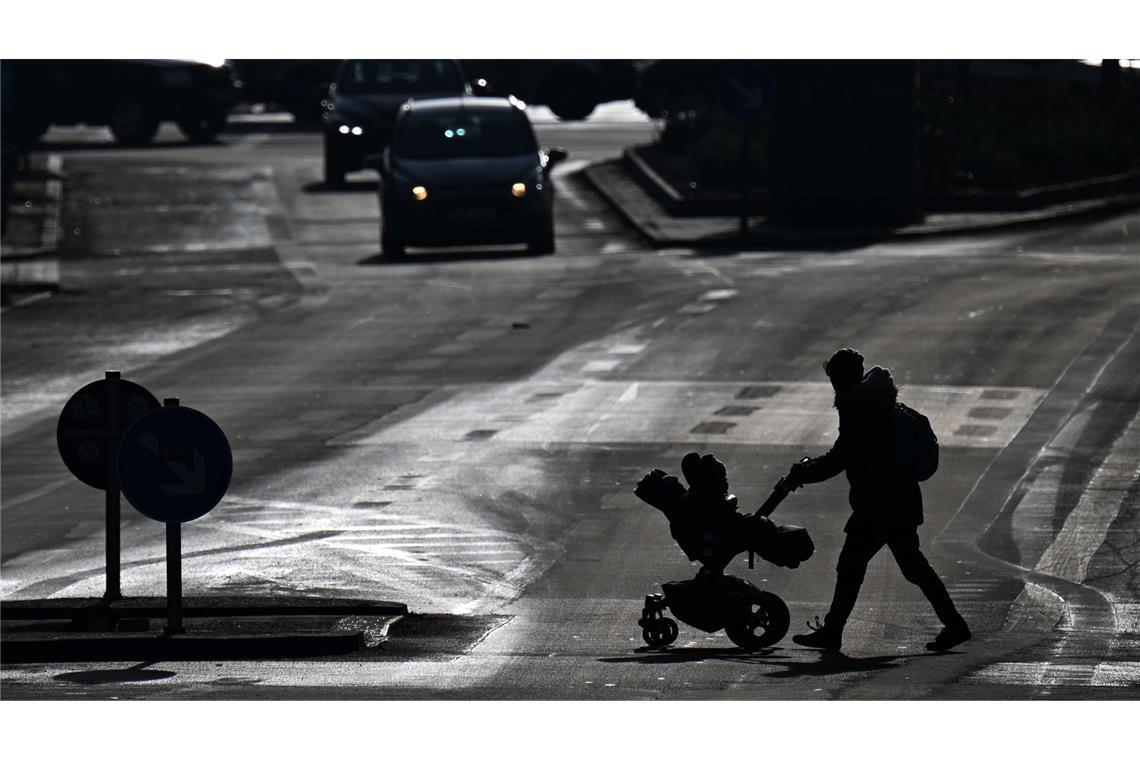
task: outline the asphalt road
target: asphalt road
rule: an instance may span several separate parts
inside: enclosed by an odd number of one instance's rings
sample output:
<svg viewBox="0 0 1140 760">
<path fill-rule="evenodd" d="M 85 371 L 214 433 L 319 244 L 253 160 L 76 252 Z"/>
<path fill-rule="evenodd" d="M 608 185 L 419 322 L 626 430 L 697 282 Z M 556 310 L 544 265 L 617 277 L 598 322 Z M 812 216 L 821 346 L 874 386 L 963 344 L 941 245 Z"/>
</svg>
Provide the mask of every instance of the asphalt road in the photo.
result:
<svg viewBox="0 0 1140 760">
<path fill-rule="evenodd" d="M 235 478 L 222 505 L 184 529 L 186 593 L 297 593 L 402 600 L 417 615 L 392 624 L 388 641 L 354 658 L 287 662 L 179 663 L 107 665 L 5 666 L 1 680 L 7 698 L 366 698 L 647 699 L 1132 698 L 1139 681 L 1140 386 L 1138 214 L 1007 234 L 822 251 L 648 251 L 574 172 L 652 135 L 653 125 L 619 104 L 578 125 L 537 119 L 541 143 L 568 147 L 571 160 L 557 168 L 557 255 L 535 256 L 511 250 L 420 252 L 395 265 L 380 260 L 374 177 L 360 172 L 342 192 L 322 187 L 319 137 L 266 122 L 236 124 L 216 146 L 185 147 L 172 130 L 149 150 L 119 150 L 98 130 L 55 130 L 48 138 L 68 172 L 61 294 L 3 314 L 3 599 L 102 593 L 102 494 L 71 479 L 55 451 L 55 418 L 70 393 L 109 369 L 214 417 L 235 449 Z M 638 477 L 654 466 L 676 472 L 686 451 L 713 451 L 727 464 L 732 488 L 746 509 L 757 507 L 792 461 L 827 450 L 837 427 L 820 361 L 845 344 L 893 371 L 905 402 L 929 414 L 943 446 L 941 470 L 924 487 L 923 544 L 976 635 L 952 655 L 930 655 L 922 646 L 939 628 L 922 595 L 902 578 L 887 551 L 874 559 L 845 639 L 844 656 L 824 656 L 792 645 L 789 635 L 826 610 L 848 507 L 843 479 L 805 488 L 782 504 L 777 519 L 809 527 L 817 554 L 796 571 L 739 560 L 732 570 L 785 599 L 793 629 L 776 650 L 745 655 L 723 636 L 685 628 L 669 650 L 646 651 L 636 624 L 645 594 L 695 571 L 671 540 L 663 517 L 631 494 Z M 163 594 L 163 529 L 124 506 L 124 594 Z"/>
</svg>

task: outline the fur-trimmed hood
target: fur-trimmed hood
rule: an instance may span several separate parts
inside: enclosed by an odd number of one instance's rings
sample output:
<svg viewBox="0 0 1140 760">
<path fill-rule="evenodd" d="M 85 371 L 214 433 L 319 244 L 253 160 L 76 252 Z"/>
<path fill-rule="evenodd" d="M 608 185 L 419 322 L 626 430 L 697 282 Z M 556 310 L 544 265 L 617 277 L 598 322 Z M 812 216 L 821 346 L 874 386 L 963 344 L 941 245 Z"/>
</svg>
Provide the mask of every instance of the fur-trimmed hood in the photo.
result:
<svg viewBox="0 0 1140 760">
<path fill-rule="evenodd" d="M 835 393 L 834 405 L 838 408 L 843 405 L 854 404 L 866 405 L 870 407 L 889 408 L 893 407 L 896 402 L 898 394 L 898 389 L 889 370 L 879 366 L 875 366 L 865 374 L 860 382 L 845 390 Z"/>
</svg>

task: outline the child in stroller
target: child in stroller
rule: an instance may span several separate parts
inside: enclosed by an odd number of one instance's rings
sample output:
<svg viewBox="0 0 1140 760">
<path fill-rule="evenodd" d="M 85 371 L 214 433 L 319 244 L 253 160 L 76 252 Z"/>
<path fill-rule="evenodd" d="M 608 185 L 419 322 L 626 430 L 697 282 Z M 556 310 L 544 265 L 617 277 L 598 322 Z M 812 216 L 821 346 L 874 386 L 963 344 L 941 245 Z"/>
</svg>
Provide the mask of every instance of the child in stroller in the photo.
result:
<svg viewBox="0 0 1140 760">
<path fill-rule="evenodd" d="M 669 521 L 670 533 L 689 559 L 702 563 L 701 573 L 721 574 L 734 557 L 744 552 L 759 554 L 762 558 L 779 566 L 794 568 L 812 555 L 814 547 L 806 531 L 795 526 L 778 526 L 767 516 L 794 489 L 781 478 L 772 495 L 756 513 L 749 515 L 739 513 L 736 495 L 730 495 L 726 466 L 713 455 L 691 452 L 682 459 L 682 472 L 689 485 L 687 491 L 677 478 L 655 469 L 645 476 L 635 490 L 635 494 L 664 513 Z"/>
<path fill-rule="evenodd" d="M 793 489 L 782 478 L 765 504 L 752 515 L 739 513 L 736 496 L 730 495 L 726 467 L 714 455 L 691 452 L 682 459 L 682 472 L 690 487 L 686 489 L 678 479 L 660 470 L 652 470 L 638 484 L 634 494 L 667 515 L 672 536 L 690 560 L 702 563 L 695 579 L 663 584 L 664 594 L 648 595 L 640 622 L 645 640 L 651 646 L 665 646 L 677 638 L 677 625 L 663 614 L 667 607 L 681 620 L 709 633 L 724 628 L 731 641 L 744 648 L 753 649 L 773 645 L 785 635 L 790 620 L 786 606 L 776 594 L 760 590 L 746 580 L 723 574 L 726 567 L 739 554 L 749 551 L 751 568 L 753 553 L 778 566 L 795 568 L 815 551 L 807 531 L 797 526 L 777 526 L 767 517 Z"/>
</svg>

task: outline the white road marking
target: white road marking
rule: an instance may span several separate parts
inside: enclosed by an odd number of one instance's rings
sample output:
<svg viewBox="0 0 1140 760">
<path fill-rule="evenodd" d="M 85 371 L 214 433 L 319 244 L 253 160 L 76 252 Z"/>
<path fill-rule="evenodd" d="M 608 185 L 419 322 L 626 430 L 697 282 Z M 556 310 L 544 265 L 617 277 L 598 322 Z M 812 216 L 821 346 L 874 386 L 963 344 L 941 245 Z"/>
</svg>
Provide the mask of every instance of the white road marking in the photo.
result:
<svg viewBox="0 0 1140 760">
<path fill-rule="evenodd" d="M 1014 537 L 1024 558 L 1026 554 L 1037 572 L 1079 584 L 1084 582 L 1090 562 L 1103 543 L 1130 490 L 1140 478 L 1140 414 L 1134 416 L 1093 475 L 1059 532 L 1049 541 L 1054 508 L 1060 492 L 1063 463 L 1072 452 L 1092 418 L 1095 407 L 1089 408 L 1074 416 L 1041 455 L 1057 458 L 1059 463 L 1042 468 L 1013 514 Z M 1063 662 L 998 663 L 974 674 L 973 680 L 1045 686 L 1059 684 L 1092 685 L 1134 685 L 1140 678 L 1136 663 L 1103 662 L 1097 665 L 1068 665 Z M 1037 630 L 1051 630 L 1064 613 L 1064 600 L 1034 584 L 1026 584 L 1007 614 L 1005 630 L 1027 627 Z M 1114 641 L 1134 641 L 1139 625 L 1114 603 Z M 1045 543 L 1044 551 L 1036 552 Z"/>
<path fill-rule="evenodd" d="M 587 230 L 596 232 L 605 230 L 605 225 L 602 220 L 595 218 L 589 218 L 585 220 L 584 225 Z"/>
<path fill-rule="evenodd" d="M 716 301 L 729 300 L 735 298 L 738 293 L 735 289 L 720 289 L 707 292 L 701 296 L 701 301 Z"/>
<path fill-rule="evenodd" d="M 592 360 L 588 362 L 583 366 L 582 371 L 588 373 L 598 373 L 611 371 L 621 364 L 620 360 L 607 360 Z"/>
<path fill-rule="evenodd" d="M 26 502 L 31 501 L 65 486 L 71 483 L 71 480 L 65 478 L 53 482 L 24 494 L 7 500 L 3 502 L 3 509 L 14 507 Z"/>
<path fill-rule="evenodd" d="M 1116 517 L 1130 488 L 1140 476 L 1140 414 L 1136 414 L 1088 484 L 1077 505 L 1069 514 L 1062 529 L 1036 565 L 1036 571 L 1077 583 L 1084 582 L 1088 566 L 1097 550 L 1104 541 L 1108 529 Z"/>
<path fill-rule="evenodd" d="M 1014 686 L 1047 686 L 1135 687 L 1140 685 L 1140 662 L 1127 661 L 1123 662 L 1105 662 L 1093 664 L 1060 664 L 1045 662 L 1001 662 L 990 665 L 976 673 L 967 676 L 965 680 L 980 683 L 991 683 Z"/>
<path fill-rule="evenodd" d="M 639 383 L 636 382 L 631 384 L 617 399 L 617 403 L 622 404 L 634 401 L 637 397 Z"/>
<path fill-rule="evenodd" d="M 617 355 L 629 355 L 641 353 L 646 348 L 646 344 L 619 344 L 608 349 L 607 353 Z"/>
<path fill-rule="evenodd" d="M 612 241 L 613 242 L 608 242 L 601 248 L 601 253 L 605 255 L 617 253 L 629 250 L 628 245 L 622 242 Z"/>
<path fill-rule="evenodd" d="M 560 185 L 558 189 L 558 200 L 568 202 L 578 210 L 585 210 L 589 207 L 586 201 L 579 195 L 577 191 L 570 187 Z"/>
</svg>

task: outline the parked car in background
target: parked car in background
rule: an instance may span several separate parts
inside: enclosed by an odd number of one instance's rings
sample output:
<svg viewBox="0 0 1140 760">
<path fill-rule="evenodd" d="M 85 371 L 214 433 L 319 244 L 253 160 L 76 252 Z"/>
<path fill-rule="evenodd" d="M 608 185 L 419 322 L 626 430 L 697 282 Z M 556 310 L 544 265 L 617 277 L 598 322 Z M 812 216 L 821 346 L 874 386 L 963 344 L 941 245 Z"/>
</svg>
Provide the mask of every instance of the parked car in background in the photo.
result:
<svg viewBox="0 0 1140 760">
<path fill-rule="evenodd" d="M 365 156 L 382 151 L 389 142 L 400 106 L 410 98 L 468 95 L 472 93 L 459 62 L 452 60 L 357 60 L 345 60 L 340 67 L 335 84 L 331 87 L 324 122 L 324 173 L 326 185 L 333 187 L 343 185 L 346 173 L 362 168 Z"/>
<path fill-rule="evenodd" d="M 407 246 L 458 246 L 525 242 L 532 253 L 552 253 L 555 249 L 553 214 L 554 191 L 549 175 L 553 166 L 568 156 L 563 149 L 540 150 L 523 104 L 515 98 L 462 97 L 408 102 L 400 110 L 391 145 L 380 157 L 369 157 L 369 163 L 380 170 L 381 242 L 385 257 L 403 257 Z"/>
<path fill-rule="evenodd" d="M 501 96 L 514 96 L 529 104 L 547 105 L 555 115 L 564 120 L 581 120 L 590 115 L 599 103 L 633 98 L 636 88 L 638 63 L 630 60 L 608 59 L 535 59 L 531 60 L 509 59 L 465 59 L 462 63 L 469 77 L 487 81 L 491 93 Z"/>
<path fill-rule="evenodd" d="M 151 142 L 162 121 L 173 121 L 191 142 L 208 142 L 224 129 L 229 109 L 238 101 L 237 89 L 231 70 L 224 65 L 181 60 L 7 60 L 11 90 L 5 109 L 6 131 L 10 130 L 22 141 L 36 141 L 53 125 L 85 124 L 107 125 L 118 142 L 125 145 L 143 145 Z"/>
<path fill-rule="evenodd" d="M 560 119 L 575 120 L 587 117 L 599 103 L 634 98 L 639 69 L 650 62 L 609 59 L 465 59 L 460 62 L 470 83 L 474 85 L 481 80 L 489 86 L 488 93 L 503 96 L 513 95 L 530 104 L 547 105 Z M 319 123 L 330 83 L 335 82 L 340 61 L 325 59 L 238 59 L 229 61 L 243 85 L 242 94 L 244 102 L 275 107 L 291 112 L 299 125 Z"/>
<path fill-rule="evenodd" d="M 241 84 L 242 101 L 249 104 L 259 104 L 274 109 L 284 110 L 292 114 L 297 124 L 316 127 L 321 124 L 330 85 L 334 82 L 341 63 L 341 59 L 235 59 L 227 61 Z"/>
</svg>

